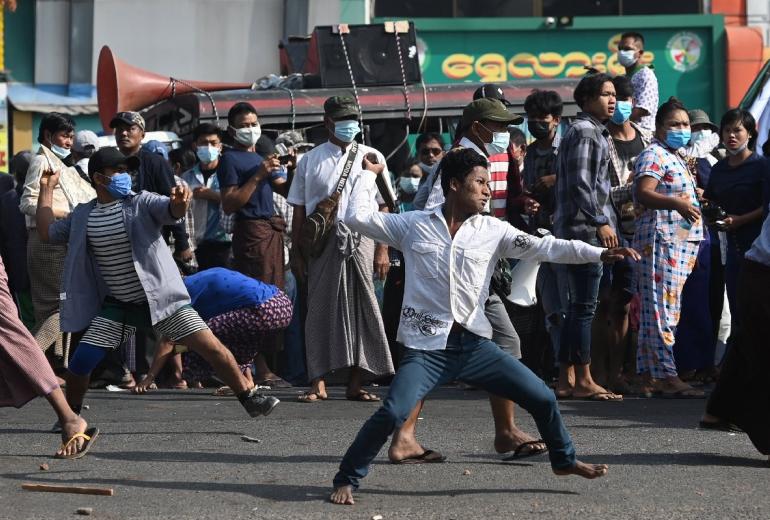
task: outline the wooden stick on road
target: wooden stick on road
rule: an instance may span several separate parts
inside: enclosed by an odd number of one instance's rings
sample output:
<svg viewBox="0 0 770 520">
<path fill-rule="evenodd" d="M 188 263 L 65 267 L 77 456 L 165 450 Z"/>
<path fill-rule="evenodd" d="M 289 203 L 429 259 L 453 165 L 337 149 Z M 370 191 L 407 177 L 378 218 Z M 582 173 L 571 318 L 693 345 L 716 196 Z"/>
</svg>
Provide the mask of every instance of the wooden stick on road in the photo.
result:
<svg viewBox="0 0 770 520">
<path fill-rule="evenodd" d="M 22 483 L 22 489 L 33 491 L 47 492 L 70 493 L 92 495 L 113 496 L 114 492 L 113 488 L 104 488 L 80 486 L 68 486 L 64 485 L 42 484 Z"/>
</svg>

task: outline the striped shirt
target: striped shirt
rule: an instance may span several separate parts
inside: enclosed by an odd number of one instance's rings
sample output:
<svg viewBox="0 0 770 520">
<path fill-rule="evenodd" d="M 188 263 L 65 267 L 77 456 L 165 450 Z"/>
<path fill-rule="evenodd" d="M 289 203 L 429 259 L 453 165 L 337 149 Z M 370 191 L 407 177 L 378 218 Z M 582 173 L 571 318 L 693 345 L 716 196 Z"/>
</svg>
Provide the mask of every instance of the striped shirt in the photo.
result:
<svg viewBox="0 0 770 520">
<path fill-rule="evenodd" d="M 113 297 L 120 301 L 134 303 L 146 301 L 146 295 L 136 272 L 131 247 L 123 220 L 123 204 L 121 200 L 104 204 L 97 202 L 89 216 L 87 228 L 87 235 L 89 244 L 103 278 Z"/>
<path fill-rule="evenodd" d="M 488 169 L 490 178 L 488 186 L 491 192 L 490 206 L 489 209 L 491 214 L 498 218 L 504 219 L 506 216 L 506 207 L 508 195 L 508 179 L 509 159 L 507 151 L 500 154 L 489 155 L 487 158 L 489 165 Z"/>
</svg>

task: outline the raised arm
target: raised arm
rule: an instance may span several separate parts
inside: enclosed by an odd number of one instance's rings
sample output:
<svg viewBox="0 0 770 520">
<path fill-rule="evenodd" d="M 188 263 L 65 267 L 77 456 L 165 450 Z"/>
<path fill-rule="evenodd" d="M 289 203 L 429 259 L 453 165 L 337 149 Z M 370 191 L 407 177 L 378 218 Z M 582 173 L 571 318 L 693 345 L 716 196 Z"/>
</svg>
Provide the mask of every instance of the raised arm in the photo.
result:
<svg viewBox="0 0 770 520">
<path fill-rule="evenodd" d="M 71 215 L 69 213 L 64 220 L 56 220 L 57 216 L 53 209 L 53 193 L 55 188 L 59 181 L 60 171 L 43 170 L 39 178 L 39 190 L 36 199 L 36 225 L 40 238 L 43 242 L 60 243 L 66 243 L 69 238 Z"/>
<path fill-rule="evenodd" d="M 376 175 L 373 170 L 361 170 L 361 174 L 354 180 L 352 187 L 346 215 L 344 221 L 351 229 L 382 243 L 401 250 L 401 243 L 409 228 L 409 219 L 407 215 L 393 214 L 379 211 L 375 201 L 377 193 L 376 182 Z M 382 165 L 368 163 L 368 168 L 382 167 Z"/>
<path fill-rule="evenodd" d="M 38 201 L 40 194 L 40 185 L 41 179 L 45 172 L 50 171 L 49 163 L 44 155 L 36 155 L 32 160 L 28 169 L 25 179 L 24 187 L 19 207 L 21 212 L 32 217 L 36 216 Z M 67 216 L 68 212 L 51 209 L 55 218 L 63 218 Z M 58 183 L 58 175 L 62 172 L 57 172 L 57 185 Z"/>
</svg>

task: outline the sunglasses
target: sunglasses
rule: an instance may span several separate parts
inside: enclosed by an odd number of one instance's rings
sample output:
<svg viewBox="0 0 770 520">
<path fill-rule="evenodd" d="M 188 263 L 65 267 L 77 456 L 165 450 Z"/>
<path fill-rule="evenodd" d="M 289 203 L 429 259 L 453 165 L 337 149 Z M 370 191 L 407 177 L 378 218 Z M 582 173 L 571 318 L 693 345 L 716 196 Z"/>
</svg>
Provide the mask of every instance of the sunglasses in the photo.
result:
<svg viewBox="0 0 770 520">
<path fill-rule="evenodd" d="M 420 154 L 423 155 L 440 155 L 443 151 L 442 149 L 437 147 L 435 148 L 426 148 L 428 147 L 420 149 Z"/>
</svg>

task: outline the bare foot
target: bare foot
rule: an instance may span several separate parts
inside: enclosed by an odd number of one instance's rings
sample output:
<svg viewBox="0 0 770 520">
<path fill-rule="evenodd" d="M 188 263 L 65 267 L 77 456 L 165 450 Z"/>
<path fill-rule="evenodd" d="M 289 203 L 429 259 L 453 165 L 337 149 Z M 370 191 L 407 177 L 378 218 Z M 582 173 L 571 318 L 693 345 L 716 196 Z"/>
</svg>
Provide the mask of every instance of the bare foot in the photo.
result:
<svg viewBox="0 0 770 520">
<path fill-rule="evenodd" d="M 593 400 L 600 401 L 611 400 L 615 400 L 619 397 L 622 398 L 622 395 L 613 393 L 592 381 L 589 383 L 577 383 L 571 396 L 577 398 L 593 397 Z"/>
<path fill-rule="evenodd" d="M 334 489 L 330 496 L 330 501 L 335 504 L 342 505 L 352 505 L 355 503 L 353 497 L 352 486 L 346 485 Z"/>
<path fill-rule="evenodd" d="M 76 416 L 73 420 L 65 422 L 62 426 L 62 444 L 67 446 L 59 449 L 55 454 L 60 457 L 65 456 L 71 456 L 78 452 L 82 447 L 85 441 L 83 438 L 79 438 L 67 445 L 67 441 L 77 434 L 80 433 L 84 433 L 88 427 L 87 423 L 81 416 Z"/>
<path fill-rule="evenodd" d="M 395 462 L 422 455 L 427 450 L 418 443 L 414 436 L 400 436 L 394 435 L 391 445 L 388 451 L 388 457 L 391 462 Z"/>
<path fill-rule="evenodd" d="M 497 434 L 494 441 L 494 447 L 497 453 L 505 453 L 514 451 L 523 443 L 534 441 L 536 439 L 517 428 L 515 426 L 513 430 L 504 434 Z M 535 451 L 546 448 L 545 443 L 531 445 L 529 449 Z"/>
<path fill-rule="evenodd" d="M 574 366 L 561 364 L 559 370 L 558 382 L 555 389 L 555 393 L 558 398 L 566 398 L 571 396 L 575 386 L 575 373 Z"/>
<path fill-rule="evenodd" d="M 608 465 L 604 464 L 588 464 L 577 461 L 574 467 L 563 469 L 553 469 L 553 472 L 557 475 L 561 476 L 574 475 L 589 479 L 593 479 L 605 476 L 608 472 Z"/>
</svg>

